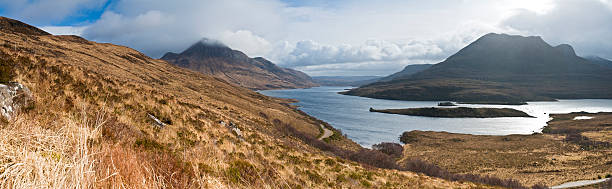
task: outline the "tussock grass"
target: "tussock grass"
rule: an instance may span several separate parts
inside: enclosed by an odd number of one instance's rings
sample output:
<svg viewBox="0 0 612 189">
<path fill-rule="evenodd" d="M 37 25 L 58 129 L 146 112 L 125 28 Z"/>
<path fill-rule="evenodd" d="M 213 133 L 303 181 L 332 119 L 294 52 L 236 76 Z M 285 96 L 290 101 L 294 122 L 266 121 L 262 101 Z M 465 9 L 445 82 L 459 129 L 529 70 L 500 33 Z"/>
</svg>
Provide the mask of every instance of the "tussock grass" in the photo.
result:
<svg viewBox="0 0 612 189">
<path fill-rule="evenodd" d="M 96 120 L 87 125 L 88 120 L 84 119 L 81 123 L 69 120 L 53 122 L 56 125 L 43 125 L 24 116 L 20 116 L 10 123 L 0 128 L 0 154 L 1 158 L 0 167 L 0 188 L 31 188 L 43 186 L 47 188 L 92 188 L 95 183 L 95 165 L 94 154 L 88 143 L 98 135 L 97 129 L 102 120 Z"/>
</svg>

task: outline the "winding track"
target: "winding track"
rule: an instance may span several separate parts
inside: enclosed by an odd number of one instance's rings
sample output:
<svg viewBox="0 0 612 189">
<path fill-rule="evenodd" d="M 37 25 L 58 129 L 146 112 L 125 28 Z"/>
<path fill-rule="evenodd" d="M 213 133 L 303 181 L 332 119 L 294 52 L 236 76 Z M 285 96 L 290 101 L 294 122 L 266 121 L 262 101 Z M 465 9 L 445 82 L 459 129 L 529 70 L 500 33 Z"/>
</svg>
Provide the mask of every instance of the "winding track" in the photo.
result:
<svg viewBox="0 0 612 189">
<path fill-rule="evenodd" d="M 329 137 L 333 135 L 333 132 L 330 130 L 324 127 L 324 125 L 320 124 L 321 129 L 323 130 L 323 134 L 318 138 L 318 140 L 322 140 Z"/>
</svg>

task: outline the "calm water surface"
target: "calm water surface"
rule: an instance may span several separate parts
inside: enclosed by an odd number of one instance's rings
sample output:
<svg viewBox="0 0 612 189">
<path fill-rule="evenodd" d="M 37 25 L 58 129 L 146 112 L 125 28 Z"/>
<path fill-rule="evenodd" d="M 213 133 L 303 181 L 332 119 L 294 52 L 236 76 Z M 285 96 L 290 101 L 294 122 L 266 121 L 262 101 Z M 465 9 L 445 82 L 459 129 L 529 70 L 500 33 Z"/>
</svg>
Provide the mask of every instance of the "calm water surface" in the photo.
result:
<svg viewBox="0 0 612 189">
<path fill-rule="evenodd" d="M 440 101 L 405 101 L 376 99 L 336 94 L 339 92 L 352 87 L 318 87 L 307 89 L 273 90 L 258 91 L 262 94 L 275 97 L 297 99 L 299 109 L 317 118 L 327 122 L 344 133 L 350 138 L 365 147 L 369 147 L 373 144 L 384 142 L 399 142 L 398 136 L 405 131 L 417 130 L 434 131 L 444 131 L 456 133 L 496 135 L 521 134 L 530 134 L 534 132 L 539 132 L 549 119 L 548 113 L 567 113 L 580 111 L 595 112 L 612 112 L 612 100 L 587 99 L 579 100 L 561 100 L 557 102 L 531 102 L 527 105 L 514 106 L 506 105 L 459 105 L 467 107 L 495 107 L 500 108 L 507 107 L 517 109 L 527 113 L 537 118 L 436 118 L 388 114 L 369 112 L 370 107 L 377 109 L 400 108 L 431 107 L 437 106 Z"/>
</svg>

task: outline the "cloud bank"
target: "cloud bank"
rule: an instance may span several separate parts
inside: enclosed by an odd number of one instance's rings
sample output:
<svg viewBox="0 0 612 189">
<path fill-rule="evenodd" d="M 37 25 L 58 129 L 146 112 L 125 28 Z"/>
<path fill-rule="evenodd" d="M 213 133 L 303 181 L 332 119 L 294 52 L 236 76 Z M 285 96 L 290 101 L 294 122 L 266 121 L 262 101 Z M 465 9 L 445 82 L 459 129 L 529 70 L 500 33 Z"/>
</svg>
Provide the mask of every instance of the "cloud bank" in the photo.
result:
<svg viewBox="0 0 612 189">
<path fill-rule="evenodd" d="M 550 43 L 558 44 L 563 43 L 571 44 L 576 50 L 578 54 L 587 55 L 596 55 L 612 59 L 612 1 L 588 0 L 558 0 L 555 7 L 547 13 L 541 14 L 532 11 L 524 10 L 520 11 L 515 15 L 505 20 L 502 24 L 530 35 L 540 35 Z"/>
<path fill-rule="evenodd" d="M 398 0 L 376 1 L 336 1 L 240 0 L 184 0 L 174 1 L 152 0 L 113 0 L 107 7 L 108 1 L 78 0 L 10 0 L 0 0 L 0 13 L 47 27 L 42 28 L 54 34 L 78 34 L 88 39 L 101 42 L 108 42 L 129 46 L 155 58 L 162 56 L 166 52 L 180 52 L 202 38 L 218 39 L 230 47 L 244 52 L 250 56 L 263 56 L 282 66 L 299 69 L 313 75 L 385 75 L 401 70 L 406 64 L 436 63 L 451 55 L 480 36 L 490 32 L 530 35 L 539 35 L 552 44 L 567 43 L 573 45 L 579 54 L 612 58 L 612 0 L 512 0 L 410 1 Z M 81 14 L 82 11 L 103 9 L 99 17 L 90 23 L 61 26 L 56 26 L 52 24 Z"/>
</svg>

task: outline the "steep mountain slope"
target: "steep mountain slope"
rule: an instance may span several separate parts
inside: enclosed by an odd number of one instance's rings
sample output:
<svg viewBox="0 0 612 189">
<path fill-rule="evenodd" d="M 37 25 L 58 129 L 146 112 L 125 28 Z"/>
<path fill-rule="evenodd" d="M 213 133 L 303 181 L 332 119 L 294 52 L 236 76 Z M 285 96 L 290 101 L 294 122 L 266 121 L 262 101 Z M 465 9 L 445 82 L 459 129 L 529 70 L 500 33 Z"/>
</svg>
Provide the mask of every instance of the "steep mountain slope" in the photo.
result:
<svg viewBox="0 0 612 189">
<path fill-rule="evenodd" d="M 279 67 L 267 60 L 261 57 L 251 58 L 239 51 L 230 49 L 230 48 L 218 42 L 205 39 L 198 42 L 179 54 L 170 52 L 165 54 L 161 59 L 176 65 L 220 78 L 232 83 L 251 89 L 257 90 L 289 88 L 305 88 L 317 86 L 308 75 L 296 70 Z"/>
<path fill-rule="evenodd" d="M 551 46 L 538 37 L 526 37 L 502 34 L 487 34 L 478 39 L 444 61 L 416 74 L 389 81 L 370 84 L 344 93 L 345 94 L 378 98 L 408 100 L 446 100 L 485 103 L 500 103 L 549 100 L 556 98 L 612 98 L 612 88 L 609 83 L 612 79 L 612 71 L 590 62 L 576 55 L 572 47 L 568 45 Z"/>
<path fill-rule="evenodd" d="M 412 64 L 414 65 L 409 65 L 405 66 L 403 70 L 382 78 L 378 80 L 378 82 L 382 82 L 391 81 L 391 80 L 400 78 L 409 77 L 409 76 L 427 69 L 434 65 L 432 64 Z"/>
<path fill-rule="evenodd" d="M 10 66 L 16 74 L 14 81 L 21 83 L 31 90 L 34 102 L 14 119 L 0 121 L 0 185 L 11 188 L 29 188 L 35 186 L 54 188 L 329 188 L 358 188 L 374 186 L 393 188 L 417 188 L 488 187 L 465 182 L 452 182 L 420 175 L 411 172 L 374 168 L 344 159 L 329 150 L 348 152 L 364 150 L 327 124 L 306 115 L 288 105 L 289 101 L 264 96 L 250 90 L 232 85 L 220 79 L 171 65 L 164 61 L 152 59 L 130 48 L 109 44 L 92 42 L 76 36 L 35 35 L 36 28 L 10 28 L 4 23 L 0 32 L 0 58 L 3 66 Z M 321 123 L 335 132 L 328 142 L 309 140 L 318 136 Z M 15 22 L 1 16 L 0 23 Z"/>
<path fill-rule="evenodd" d="M 595 56 L 586 56 L 588 57 L 583 57 L 588 60 L 592 63 L 596 64 L 612 69 L 612 61 L 610 60 Z"/>
</svg>

